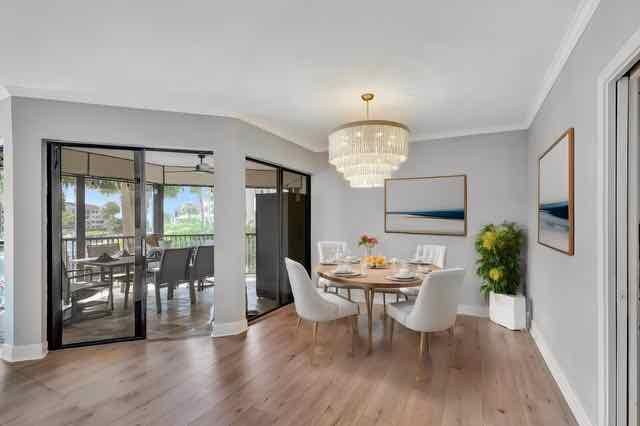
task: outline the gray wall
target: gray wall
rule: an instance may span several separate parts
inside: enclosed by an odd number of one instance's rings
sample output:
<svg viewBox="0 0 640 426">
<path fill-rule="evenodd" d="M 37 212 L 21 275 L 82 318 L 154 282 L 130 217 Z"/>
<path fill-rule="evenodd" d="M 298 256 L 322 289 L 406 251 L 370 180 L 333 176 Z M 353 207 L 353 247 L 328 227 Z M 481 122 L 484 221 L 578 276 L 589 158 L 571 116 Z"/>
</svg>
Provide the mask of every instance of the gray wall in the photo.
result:
<svg viewBox="0 0 640 426">
<path fill-rule="evenodd" d="M 161 148 L 205 149 L 215 151 L 216 175 L 217 191 L 224 202 L 216 203 L 217 246 L 216 261 L 217 295 L 216 302 L 216 324 L 237 324 L 244 320 L 243 261 L 244 239 L 244 157 L 248 155 L 268 161 L 285 164 L 289 167 L 311 173 L 316 167 L 316 156 L 294 144 L 235 119 L 197 115 L 12 97 L 13 138 L 8 142 L 11 154 L 5 171 L 16 184 L 13 196 L 7 203 L 8 215 L 14 218 L 15 238 L 9 233 L 6 245 L 10 248 L 7 254 L 7 279 L 14 291 L 14 310 L 6 316 L 14 333 L 8 333 L 7 343 L 14 346 L 37 345 L 46 340 L 46 171 L 43 138 L 92 143 L 141 146 Z"/>
<path fill-rule="evenodd" d="M 434 176 L 456 174 L 468 174 L 468 233 L 466 237 L 395 234 L 384 234 L 384 189 L 353 189 L 327 164 L 328 170 L 318 171 L 314 177 L 313 196 L 313 241 L 333 239 L 346 240 L 353 251 L 359 254 L 356 244 L 357 238 L 364 233 L 370 233 L 382 239 L 381 252 L 409 258 L 414 253 L 417 244 L 424 243 L 442 244 L 448 246 L 447 263 L 450 267 L 462 266 L 467 270 L 462 299 L 463 308 L 470 308 L 480 313 L 486 310 L 487 301 L 479 294 L 480 282 L 475 273 L 474 237 L 484 224 L 514 221 L 524 226 L 526 221 L 526 200 L 527 178 L 526 173 L 527 145 L 526 132 L 520 131 L 411 143 L 408 161 L 395 173 L 394 177 Z M 326 152 L 322 157 L 326 165 Z"/>
<path fill-rule="evenodd" d="M 597 413 L 597 301 L 596 274 L 597 238 L 596 183 L 597 140 L 596 117 L 597 107 L 596 92 L 598 75 L 626 40 L 640 27 L 640 3 L 636 0 L 609 0 L 601 2 L 590 23 L 566 64 L 552 90 L 529 130 L 529 146 L 528 163 L 529 185 L 528 191 L 529 257 L 528 295 L 532 302 L 533 320 L 592 422 L 596 425 Z M 536 215 L 537 173 L 537 157 L 569 127 L 575 127 L 575 255 L 570 257 L 536 244 L 537 219 Z"/>
<path fill-rule="evenodd" d="M 5 150 L 4 154 L 6 159 L 7 152 L 11 149 L 12 132 L 11 109 L 11 101 L 9 97 L 0 100 L 0 138 Z M 5 287 L 5 297 L 6 312 L 0 319 L 0 332 L 4 337 L 4 341 L 13 336 L 13 330 L 12 323 L 8 323 L 5 318 L 13 314 L 12 306 L 13 294 L 12 287 Z M 11 198 L 11 193 L 7 190 L 11 187 L 10 177 L 5 174 L 4 183 L 3 203 L 5 210 L 7 201 Z M 12 228 L 12 218 L 5 215 L 5 239 Z M 7 273 L 7 269 L 13 267 L 5 261 L 5 277 Z M 5 259 L 9 258 L 8 257 L 5 249 Z"/>
</svg>

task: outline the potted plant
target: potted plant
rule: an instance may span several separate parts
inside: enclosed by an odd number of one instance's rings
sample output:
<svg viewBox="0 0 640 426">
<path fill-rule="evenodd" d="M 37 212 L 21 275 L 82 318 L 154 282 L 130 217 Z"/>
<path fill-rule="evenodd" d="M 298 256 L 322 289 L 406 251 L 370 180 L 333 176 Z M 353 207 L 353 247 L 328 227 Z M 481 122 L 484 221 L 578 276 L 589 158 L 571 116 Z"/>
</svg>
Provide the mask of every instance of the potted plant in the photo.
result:
<svg viewBox="0 0 640 426">
<path fill-rule="evenodd" d="M 513 330 L 520 330 L 526 328 L 526 301 L 524 296 L 516 294 L 520 286 L 521 274 L 521 251 L 525 234 L 515 223 L 505 223 L 501 225 L 491 224 L 484 226 L 475 241 L 475 247 L 478 255 L 477 266 L 477 274 L 482 279 L 481 293 L 489 296 L 490 319 L 496 323 Z"/>
</svg>

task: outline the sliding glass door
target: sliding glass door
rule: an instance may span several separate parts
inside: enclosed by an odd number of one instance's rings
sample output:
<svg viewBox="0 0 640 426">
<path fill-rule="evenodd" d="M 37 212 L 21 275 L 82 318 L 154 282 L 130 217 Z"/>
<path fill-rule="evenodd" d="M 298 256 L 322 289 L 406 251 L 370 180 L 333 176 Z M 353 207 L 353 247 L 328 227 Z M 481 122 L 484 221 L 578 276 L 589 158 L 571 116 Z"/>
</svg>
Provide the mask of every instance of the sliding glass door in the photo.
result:
<svg viewBox="0 0 640 426">
<path fill-rule="evenodd" d="M 146 271 L 143 244 L 146 224 L 144 150 L 47 143 L 49 175 L 48 183 L 49 283 L 49 343 L 51 349 L 94 343 L 142 338 L 146 336 L 145 317 L 146 288 L 144 284 Z"/>
<path fill-rule="evenodd" d="M 247 159 L 245 172 L 246 190 L 246 255 L 247 263 L 245 284 L 247 292 L 247 315 L 249 319 L 257 317 L 292 302 L 293 298 L 283 258 L 288 257 L 301 263 L 310 271 L 310 201 L 309 194 L 310 176 L 257 160 Z"/>
<path fill-rule="evenodd" d="M 282 258 L 287 257 L 304 265 L 310 274 L 310 217 L 309 176 L 288 170 L 282 170 L 282 196 Z M 282 305 L 293 302 L 293 298 L 286 268 L 283 260 L 280 265 L 281 271 L 281 283 L 280 288 Z"/>
</svg>

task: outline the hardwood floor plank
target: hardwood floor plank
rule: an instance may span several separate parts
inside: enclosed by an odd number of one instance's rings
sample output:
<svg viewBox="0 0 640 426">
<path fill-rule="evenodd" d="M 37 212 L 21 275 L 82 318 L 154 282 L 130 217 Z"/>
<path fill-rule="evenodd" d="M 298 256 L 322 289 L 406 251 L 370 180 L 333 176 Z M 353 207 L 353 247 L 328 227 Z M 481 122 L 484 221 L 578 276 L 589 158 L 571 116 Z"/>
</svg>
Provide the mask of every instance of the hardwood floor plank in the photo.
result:
<svg viewBox="0 0 640 426">
<path fill-rule="evenodd" d="M 291 306 L 285 308 L 252 325 L 246 335 L 218 339 L 195 337 L 183 340 L 142 341 L 52 352 L 44 360 L 15 364 L 0 363 L 0 425 L 106 425 L 113 426 L 146 425 L 299 425 L 504 425 L 576 425 L 575 420 L 530 336 L 524 332 L 512 332 L 481 318 L 459 316 L 453 337 L 445 332 L 432 334 L 430 350 L 422 364 L 418 364 L 416 333 L 397 326 L 392 349 L 388 341 L 388 323 L 381 320 L 381 306 L 375 306 L 374 353 L 366 356 L 366 315 L 360 317 L 356 353 L 350 357 L 351 337 L 347 323 L 320 326 L 320 341 L 311 363 L 312 327 L 296 328 L 296 316 Z"/>
</svg>

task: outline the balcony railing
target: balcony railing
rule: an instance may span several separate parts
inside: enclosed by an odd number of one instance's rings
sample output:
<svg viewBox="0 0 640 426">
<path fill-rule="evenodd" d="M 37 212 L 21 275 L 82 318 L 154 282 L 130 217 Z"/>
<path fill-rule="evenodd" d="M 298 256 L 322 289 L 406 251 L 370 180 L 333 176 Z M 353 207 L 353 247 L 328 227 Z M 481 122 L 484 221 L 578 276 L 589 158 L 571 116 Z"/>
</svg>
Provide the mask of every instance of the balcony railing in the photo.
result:
<svg viewBox="0 0 640 426">
<path fill-rule="evenodd" d="M 208 240 L 214 239 L 214 234 L 168 234 L 161 237 L 172 242 L 171 246 L 175 248 L 180 248 L 196 246 L 203 244 Z M 102 237 L 90 237 L 86 238 L 86 246 L 93 246 L 118 244 L 121 249 L 127 248 L 128 250 L 133 251 L 134 236 L 104 236 Z M 245 274 L 256 274 L 256 233 L 246 233 L 245 236 Z M 63 250 L 63 256 L 66 264 L 76 258 L 77 247 L 75 238 L 62 238 Z"/>
</svg>

